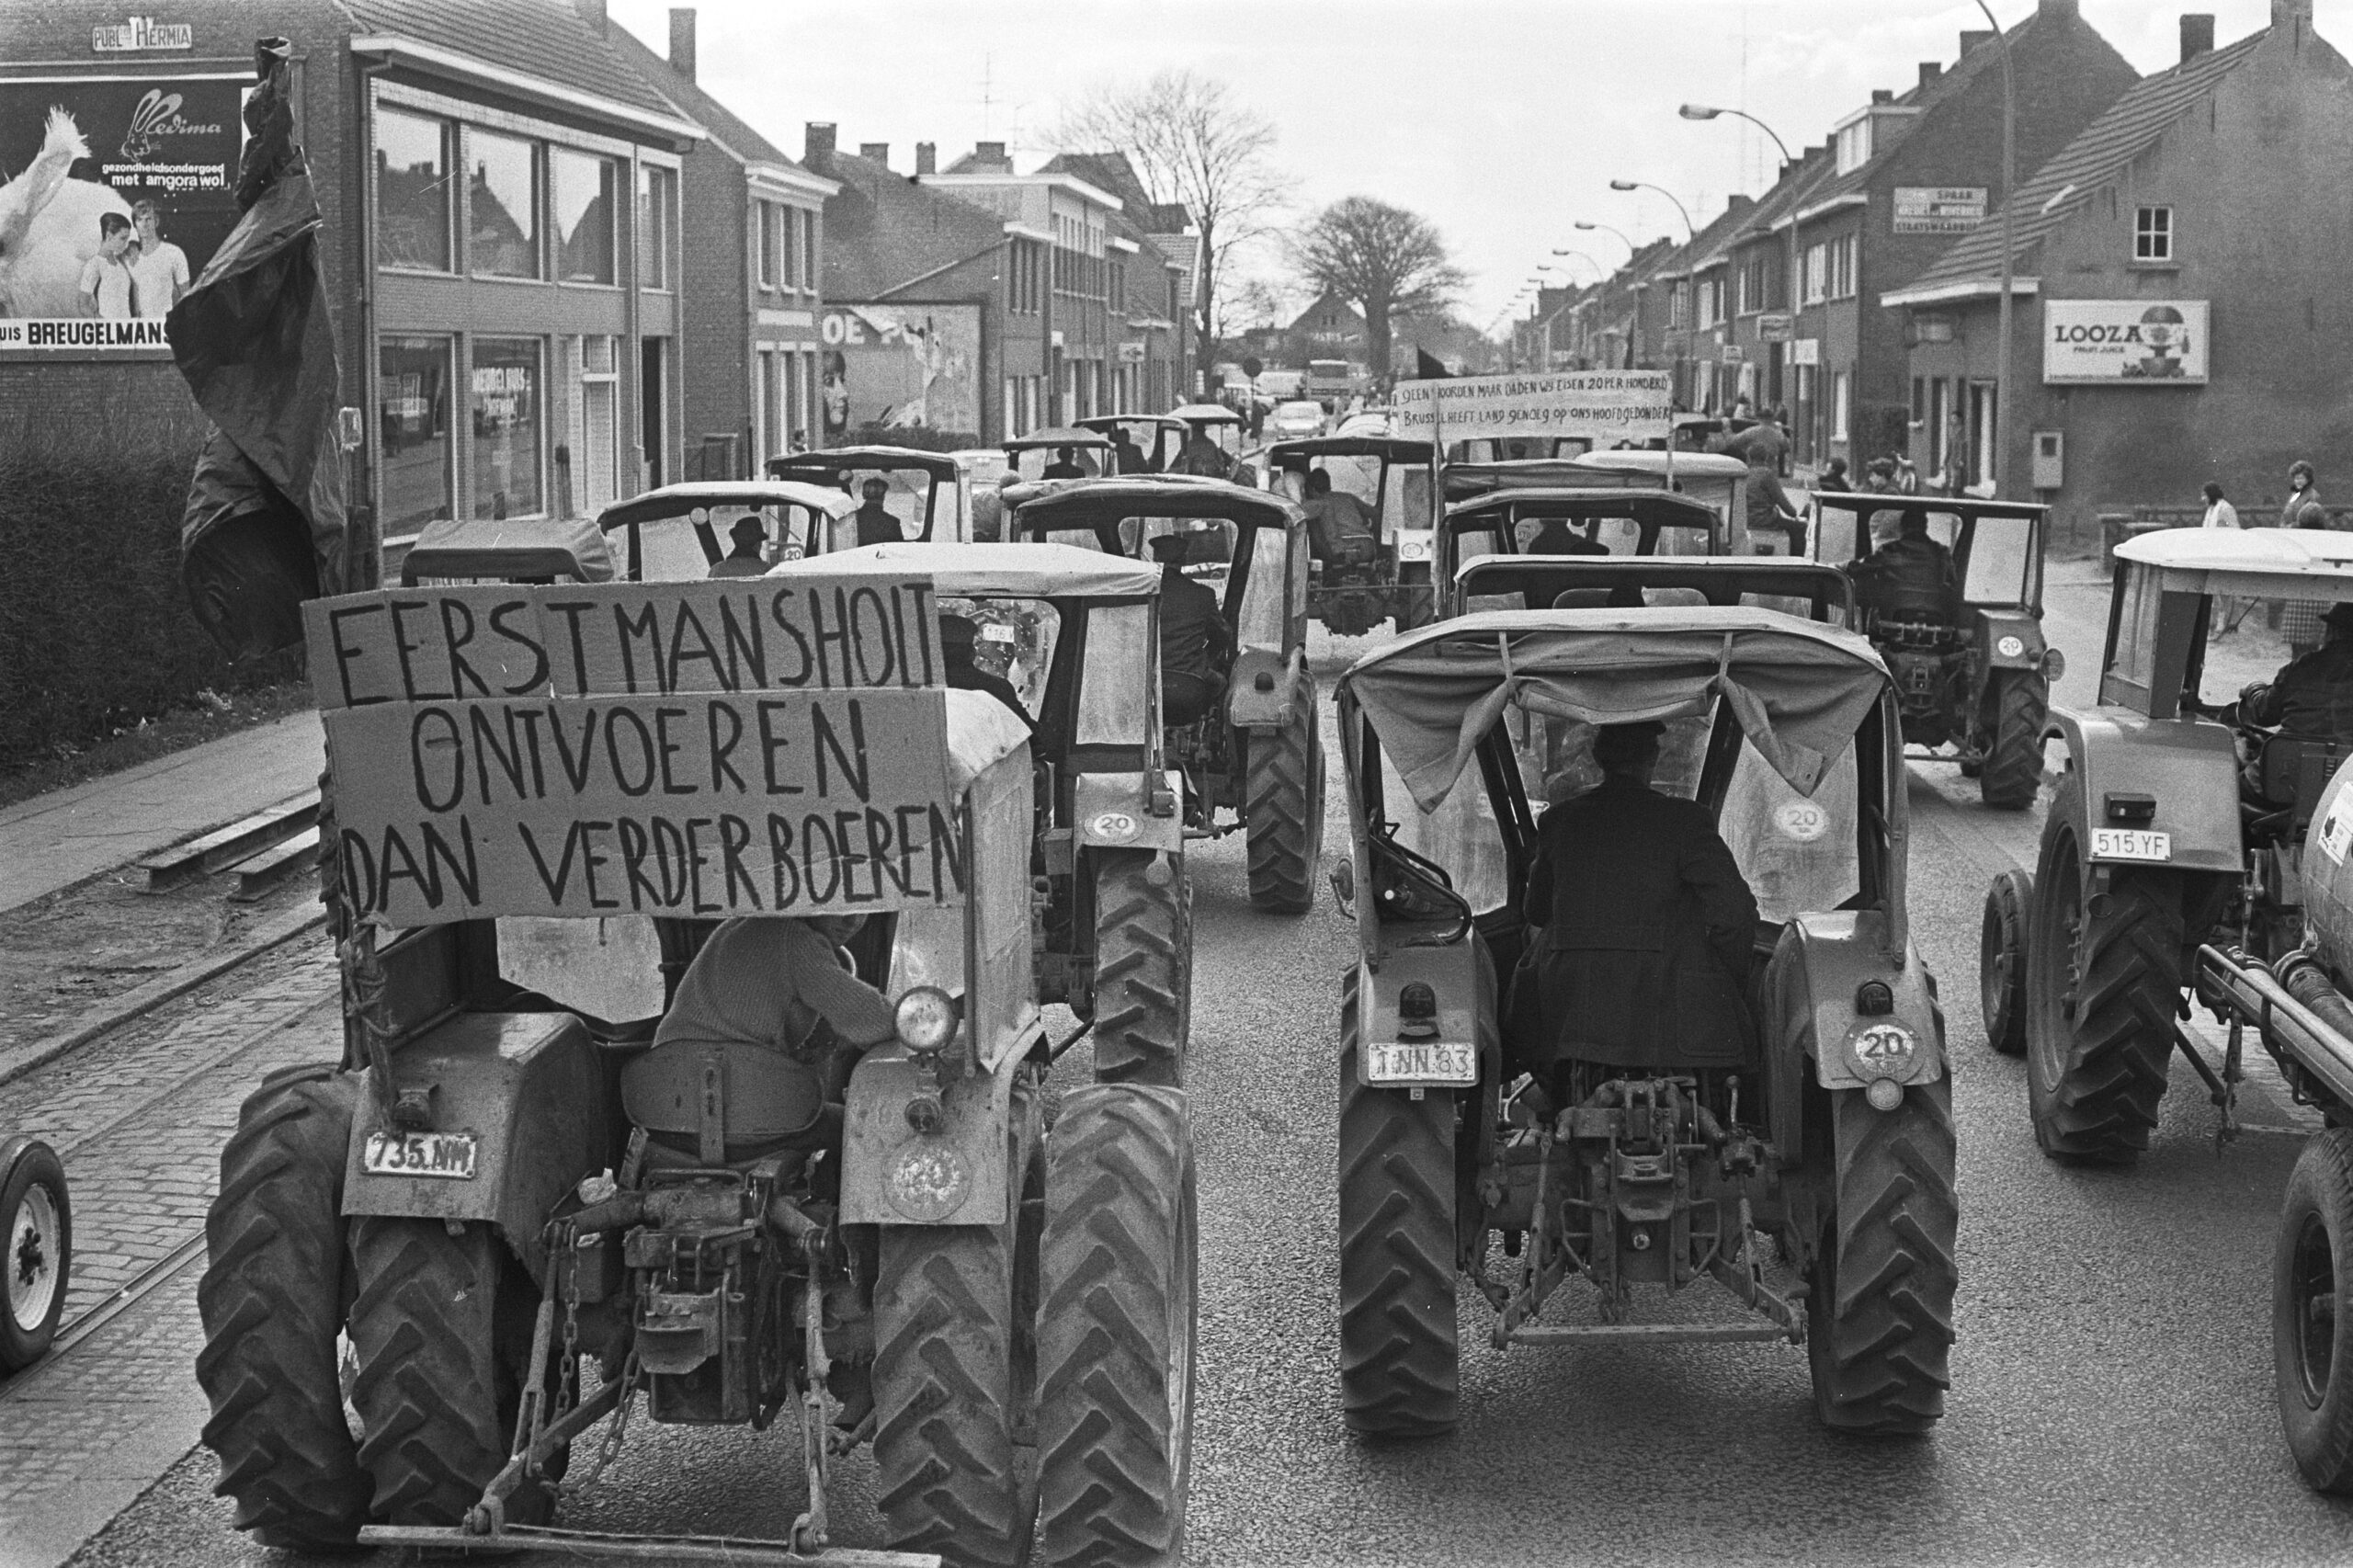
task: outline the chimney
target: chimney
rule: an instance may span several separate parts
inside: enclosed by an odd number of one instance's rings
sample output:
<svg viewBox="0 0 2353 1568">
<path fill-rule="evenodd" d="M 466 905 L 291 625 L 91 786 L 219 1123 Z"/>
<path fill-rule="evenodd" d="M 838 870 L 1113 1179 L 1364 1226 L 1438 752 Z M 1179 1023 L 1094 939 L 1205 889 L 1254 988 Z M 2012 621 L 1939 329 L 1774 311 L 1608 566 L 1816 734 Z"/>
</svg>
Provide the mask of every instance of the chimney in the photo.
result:
<svg viewBox="0 0 2353 1568">
<path fill-rule="evenodd" d="M 1744 194 L 1734 194 L 1727 199 L 1727 214 L 1736 214 L 1745 212 L 1755 205 L 1755 199 Z"/>
<path fill-rule="evenodd" d="M 2313 0 L 2272 0 L 2272 22 L 2276 26 L 2293 21 L 2301 21 L 2306 30 L 2310 30 L 2313 16 Z"/>
<path fill-rule="evenodd" d="M 803 163 L 822 174 L 830 168 L 835 150 L 836 126 L 831 122 L 807 122 L 805 128 Z"/>
<path fill-rule="evenodd" d="M 859 156 L 881 165 L 887 169 L 889 165 L 890 144 L 886 142 L 862 142 L 859 146 Z"/>
<path fill-rule="evenodd" d="M 2073 17 L 2079 15 L 2079 0 L 2038 0 L 2038 15 L 2063 17 Z"/>
<path fill-rule="evenodd" d="M 600 39 L 608 36 L 608 24 L 607 0 L 574 0 L 575 11 L 588 29 Z"/>
<path fill-rule="evenodd" d="M 937 173 L 937 152 L 936 143 L 924 142 L 916 143 L 915 174 L 918 176 L 931 176 Z"/>
<path fill-rule="evenodd" d="M 1941 75 L 1943 68 L 1938 62 L 1921 62 L 1918 66 L 1918 85 L 1925 89 L 1938 81 Z"/>
<path fill-rule="evenodd" d="M 976 142 L 973 161 L 976 169 L 987 172 L 1010 172 L 1011 165 L 1003 142 Z"/>
<path fill-rule="evenodd" d="M 1874 89 L 1871 93 L 1871 104 L 1876 105 L 1893 104 L 1894 96 L 1892 89 Z"/>
<path fill-rule="evenodd" d="M 1979 46 L 1991 42 L 1996 35 L 1991 30 L 1963 30 L 1960 36 L 1960 52 L 1964 56 Z"/>
<path fill-rule="evenodd" d="M 2184 14 L 2179 17 L 2180 62 L 2185 63 L 2202 54 L 2211 51 L 2214 47 L 2216 17 L 2211 14 Z"/>
<path fill-rule="evenodd" d="M 672 7 L 669 13 L 670 35 L 668 61 L 673 70 L 690 82 L 695 80 L 697 70 L 696 28 L 696 10 L 691 7 Z"/>
</svg>

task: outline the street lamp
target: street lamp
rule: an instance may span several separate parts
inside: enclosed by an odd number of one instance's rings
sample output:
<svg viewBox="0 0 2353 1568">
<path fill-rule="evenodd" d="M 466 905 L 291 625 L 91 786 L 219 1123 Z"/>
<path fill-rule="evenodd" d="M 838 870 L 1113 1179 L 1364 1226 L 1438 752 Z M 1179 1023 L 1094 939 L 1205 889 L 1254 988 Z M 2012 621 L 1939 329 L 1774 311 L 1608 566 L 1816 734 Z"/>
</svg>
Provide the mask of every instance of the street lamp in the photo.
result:
<svg viewBox="0 0 2353 1568">
<path fill-rule="evenodd" d="M 2010 388 L 2013 318 L 2015 130 L 2016 119 L 2010 41 L 1984 0 L 1976 0 L 2000 46 L 2003 78 L 2004 162 L 2002 189 L 2002 255 L 1998 319 L 1999 358 L 1996 369 L 1994 471 L 1993 479 L 1996 499 L 2004 496 L 2009 450 L 2008 432 L 2012 416 Z"/>
<path fill-rule="evenodd" d="M 1620 192 L 1631 192 L 1639 190 L 1650 190 L 1665 196 L 1676 209 L 1681 218 L 1687 232 L 1687 244 L 1696 239 L 1696 232 L 1688 210 L 1677 198 L 1664 187 L 1650 183 L 1620 179 L 1612 179 L 1609 183 L 1611 190 Z"/>
<path fill-rule="evenodd" d="M 1573 224 L 1576 230 L 1587 232 L 1608 232 L 1619 238 L 1627 247 L 1631 256 L 1638 247 L 1626 233 L 1613 226 L 1587 221 L 1577 221 Z M 1556 250 L 1554 255 L 1565 255 L 1571 253 Z"/>
<path fill-rule="evenodd" d="M 1686 102 L 1678 108 L 1678 115 L 1687 120 L 1706 121 L 1728 114 L 1755 124 L 1774 142 L 1792 182 L 1796 179 L 1798 165 L 1781 138 L 1761 119 L 1737 108 L 1725 108 Z M 1789 341 L 1795 341 L 1801 301 L 1800 241 L 1795 191 L 1793 187 L 1789 216 L 1789 239 L 1787 272 Z M 1794 404 L 1796 399 L 1794 389 L 1785 389 L 1786 399 Z M 1784 347 L 1779 358 L 1786 363 L 1790 351 Z"/>
</svg>

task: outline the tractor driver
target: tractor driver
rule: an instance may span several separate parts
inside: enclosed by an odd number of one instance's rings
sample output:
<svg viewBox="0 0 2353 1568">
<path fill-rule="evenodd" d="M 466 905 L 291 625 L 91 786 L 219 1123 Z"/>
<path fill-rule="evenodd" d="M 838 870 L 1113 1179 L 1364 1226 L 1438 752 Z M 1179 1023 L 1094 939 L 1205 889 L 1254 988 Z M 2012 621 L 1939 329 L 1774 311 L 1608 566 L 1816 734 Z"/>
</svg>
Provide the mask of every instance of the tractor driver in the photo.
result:
<svg viewBox="0 0 2353 1568">
<path fill-rule="evenodd" d="M 1222 691 L 1231 642 L 1217 594 L 1208 586 L 1183 574 L 1182 567 L 1189 550 L 1191 535 L 1173 532 L 1152 538 L 1149 548 L 1163 567 L 1160 594 L 1159 633 L 1164 726 L 1195 724 L 1209 714 Z"/>
<path fill-rule="evenodd" d="M 1034 736 L 1036 725 L 1020 700 L 1017 688 L 1005 676 L 979 667 L 975 657 L 979 629 L 972 619 L 949 612 L 940 616 L 940 635 L 947 686 L 951 688 L 984 691 L 995 697 L 1021 720 L 1026 729 Z"/>
<path fill-rule="evenodd" d="M 1609 550 L 1588 533 L 1582 535 L 1572 528 L 1567 519 L 1556 517 L 1543 518 L 1525 546 L 1523 553 L 1555 555 L 1608 555 Z M 1587 528 L 1597 528 L 1597 522 Z"/>
<path fill-rule="evenodd" d="M 889 486 L 885 479 L 876 476 L 865 480 L 861 487 L 863 502 L 853 515 L 858 546 L 904 541 L 905 534 L 900 518 L 884 506 Z"/>
<path fill-rule="evenodd" d="M 2225 719 L 2246 725 L 2274 726 L 2281 736 L 2335 744 L 2341 751 L 2353 750 L 2353 603 L 2338 603 L 2323 617 L 2323 645 L 2284 665 L 2268 683 L 2254 683 L 2243 689 L 2234 711 L 2224 710 Z M 2242 777 L 2250 796 L 2264 801 L 2256 761 L 2250 760 Z"/>
<path fill-rule="evenodd" d="M 1320 469 L 1307 473 L 1302 508 L 1306 517 L 1313 558 L 1325 562 L 1353 564 L 1378 552 L 1378 532 L 1363 504 L 1352 494 L 1334 491 L 1328 472 Z"/>
<path fill-rule="evenodd" d="M 1195 424 L 1172 464 L 1170 472 L 1179 474 L 1224 479 L 1230 477 L 1233 469 L 1225 454 L 1210 435 L 1206 424 Z"/>
<path fill-rule="evenodd" d="M 1087 477 L 1087 472 L 1076 460 L 1074 447 L 1054 448 L 1054 458 L 1041 470 L 1040 478 L 1044 480 L 1071 480 Z"/>
<path fill-rule="evenodd" d="M 761 576 L 767 572 L 768 564 L 762 554 L 766 540 L 765 525 L 756 514 L 748 514 L 736 520 L 730 529 L 733 547 L 729 553 L 711 565 L 707 574 L 711 579 Z"/>
<path fill-rule="evenodd" d="M 1850 565 L 1859 600 L 1884 620 L 1954 624 L 1958 619 L 1959 596 L 1956 574 L 1950 551 L 1929 535 L 1927 512 L 1915 506 L 1902 512 L 1896 537 L 1879 546 L 1868 558 Z"/>
<path fill-rule="evenodd" d="M 1547 810 L 1539 827 L 1539 852 L 1522 906 L 1534 933 L 1513 1006 L 1522 1064 L 1538 1072 L 1574 1060 L 1639 1071 L 1740 1065 L 1753 1060 L 1756 1035 L 1746 995 L 1759 911 L 1753 893 L 1705 808 L 1650 788 L 1664 725 L 1648 722 L 1604 726 L 1597 732 L 1592 753 L 1604 776 L 1597 787 Z"/>
</svg>

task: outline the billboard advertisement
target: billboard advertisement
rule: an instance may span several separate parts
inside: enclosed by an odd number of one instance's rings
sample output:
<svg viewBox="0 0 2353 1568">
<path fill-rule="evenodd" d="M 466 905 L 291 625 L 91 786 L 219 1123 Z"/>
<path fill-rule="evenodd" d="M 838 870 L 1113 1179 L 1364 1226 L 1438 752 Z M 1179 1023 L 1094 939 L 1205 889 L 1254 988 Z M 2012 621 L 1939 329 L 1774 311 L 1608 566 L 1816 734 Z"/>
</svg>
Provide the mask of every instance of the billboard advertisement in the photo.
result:
<svg viewBox="0 0 2353 1568">
<path fill-rule="evenodd" d="M 40 352 L 163 348 L 162 319 L 205 266 L 237 218 L 233 190 L 244 132 L 240 114 L 249 74 L 0 80 L 0 350 Z"/>
<path fill-rule="evenodd" d="M 887 303 L 830 305 L 822 314 L 821 403 L 826 445 L 835 444 L 849 432 L 865 426 L 923 427 L 976 435 L 982 431 L 981 305 Z"/>
<path fill-rule="evenodd" d="M 2130 301 L 2052 300 L 2043 302 L 2043 379 L 2046 384 L 2095 384 L 2199 385 L 2209 381 L 2208 301 Z"/>
</svg>

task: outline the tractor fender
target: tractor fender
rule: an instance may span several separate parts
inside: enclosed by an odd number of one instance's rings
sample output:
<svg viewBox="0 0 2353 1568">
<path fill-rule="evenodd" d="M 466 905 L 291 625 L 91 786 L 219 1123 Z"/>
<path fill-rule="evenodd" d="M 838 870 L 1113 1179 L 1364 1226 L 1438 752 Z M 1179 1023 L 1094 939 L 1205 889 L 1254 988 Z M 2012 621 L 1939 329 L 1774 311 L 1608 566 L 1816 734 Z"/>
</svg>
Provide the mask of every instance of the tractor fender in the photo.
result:
<svg viewBox="0 0 2353 1568">
<path fill-rule="evenodd" d="M 1159 789 L 1150 788 L 1154 775 L 1144 772 L 1089 773 L 1078 775 L 1074 783 L 1074 817 L 1077 842 L 1083 846 L 1110 848 L 1150 848 L 1181 856 L 1184 839 L 1181 810 L 1183 778 L 1174 771 L 1158 774 Z M 1175 805 L 1155 814 L 1152 797 L 1156 793 Z"/>
<path fill-rule="evenodd" d="M 472 1167 L 399 1173 L 383 1170 L 390 1122 L 372 1067 L 365 1071 L 352 1128 L 344 1186 L 344 1214 L 492 1222 L 544 1288 L 541 1229 L 553 1207 L 583 1179 L 617 1165 L 605 1065 L 583 1023 L 570 1013 L 458 1013 L 411 1039 L 391 1058 L 393 1082 L 402 1092 L 424 1091 L 431 1133 L 472 1135 Z"/>
<path fill-rule="evenodd" d="M 2066 744 L 2066 767 L 2080 780 L 2082 807 L 2090 820 L 2075 824 L 2086 864 L 2160 865 L 2179 870 L 2242 875 L 2245 858 L 2240 807 L 2239 765 L 2232 731 L 2219 722 L 2191 719 L 2153 720 L 2126 709 L 2106 706 L 2085 711 L 2052 708 L 2050 725 Z M 2093 831 L 2105 825 L 2138 828 L 2168 835 L 2169 858 L 2162 862 L 2093 853 Z M 2067 798 L 2063 790 L 2052 809 Z"/>
<path fill-rule="evenodd" d="M 904 1047 L 894 1042 L 868 1052 L 854 1071 L 847 1096 L 841 1188 L 843 1223 L 995 1225 L 1008 1219 L 1006 1142 L 1010 1135 L 1013 1083 L 1030 1052 L 1018 1048 L 1006 1051 L 991 1073 L 957 1075 L 941 1091 L 935 1068 L 915 1062 Z M 919 1131 L 907 1112 L 912 1102 L 936 1094 L 941 1113 L 935 1130 Z"/>
<path fill-rule="evenodd" d="M 1437 1031 L 1430 1039 L 1439 1042 L 1470 1042 L 1476 1046 L 1481 1083 L 1501 1082 L 1499 1009 L 1494 963 L 1483 942 L 1467 941 L 1442 947 L 1396 947 L 1384 953 L 1377 969 L 1360 963 L 1358 971 L 1358 1038 L 1363 1043 L 1401 1040 L 1401 994 L 1409 984 L 1425 984 L 1435 995 Z M 1361 1048 L 1357 1055 L 1359 1082 L 1370 1084 L 1367 1063 L 1370 1053 Z"/>
<path fill-rule="evenodd" d="M 1800 1077 L 1810 1057 L 1814 1082 L 1825 1089 L 1863 1089 L 1870 1082 L 1858 1055 L 1871 1031 L 1892 1025 L 1908 1033 L 1915 1047 L 1903 1071 L 1881 1074 L 1907 1085 L 1941 1079 L 1949 1072 L 1942 1017 L 1931 972 L 1915 949 L 1908 948 L 1900 966 L 1888 957 L 1887 916 L 1878 910 L 1829 912 L 1798 916 L 1785 928 L 1766 971 L 1766 1028 L 1771 1142 L 1790 1153 L 1803 1147 Z M 1858 1006 L 1860 987 L 1874 980 L 1887 985 L 1893 1006 L 1884 1014 L 1864 1014 Z"/>
<path fill-rule="evenodd" d="M 1267 650 L 1245 649 L 1236 659 L 1229 684 L 1227 720 L 1232 728 L 1248 731 L 1278 731 L 1290 724 L 1302 707 L 1312 715 L 1315 693 L 1313 678 L 1306 672 L 1303 648 L 1285 658 Z"/>
<path fill-rule="evenodd" d="M 1977 630 L 1976 642 L 1989 669 L 2037 669 L 2044 664 L 2048 649 L 2039 618 L 2023 610 L 1985 608 L 1976 611 Z"/>
</svg>

